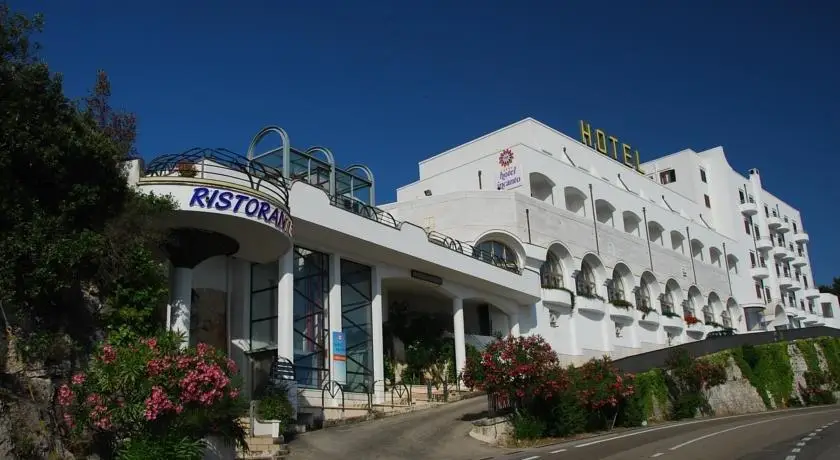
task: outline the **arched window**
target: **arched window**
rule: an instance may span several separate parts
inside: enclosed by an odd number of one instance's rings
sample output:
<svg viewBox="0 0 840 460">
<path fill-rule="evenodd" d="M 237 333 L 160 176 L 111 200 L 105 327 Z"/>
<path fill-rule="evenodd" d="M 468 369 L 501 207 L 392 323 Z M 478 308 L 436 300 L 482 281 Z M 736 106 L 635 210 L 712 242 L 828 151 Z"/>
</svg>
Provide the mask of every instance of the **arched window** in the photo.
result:
<svg viewBox="0 0 840 460">
<path fill-rule="evenodd" d="M 541 286 L 545 289 L 558 289 L 564 287 L 563 272 L 561 263 L 555 255 L 550 250 L 547 253 L 546 259 L 541 266 L 540 270 L 541 276 Z"/>
<path fill-rule="evenodd" d="M 517 255 L 513 250 L 503 243 L 493 240 L 487 240 L 477 245 L 478 254 L 475 256 L 490 263 L 497 262 L 502 262 L 506 265 L 516 265 L 517 261 Z"/>
<path fill-rule="evenodd" d="M 651 301 L 651 290 L 647 280 L 643 276 L 640 281 L 639 289 L 636 292 L 636 297 L 637 307 L 643 310 L 653 308 Z"/>
<path fill-rule="evenodd" d="M 727 311 L 723 311 L 721 315 L 724 327 L 730 328 L 732 327 L 732 323 L 730 313 Z"/>
<path fill-rule="evenodd" d="M 576 283 L 577 293 L 585 297 L 593 297 L 597 294 L 595 273 L 592 267 L 588 261 L 584 260 L 581 264 L 581 270 L 577 278 Z"/>
<path fill-rule="evenodd" d="M 709 305 L 705 305 L 702 310 L 703 312 L 704 318 L 704 322 L 707 324 L 714 322 L 714 316 L 712 311 Z"/>
</svg>

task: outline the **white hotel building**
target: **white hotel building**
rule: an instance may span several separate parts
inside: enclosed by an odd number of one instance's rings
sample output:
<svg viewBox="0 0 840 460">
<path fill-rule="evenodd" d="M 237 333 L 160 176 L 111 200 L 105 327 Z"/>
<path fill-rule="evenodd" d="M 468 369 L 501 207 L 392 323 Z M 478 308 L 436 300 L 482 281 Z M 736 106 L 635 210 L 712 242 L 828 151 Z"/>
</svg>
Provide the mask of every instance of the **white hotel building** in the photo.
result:
<svg viewBox="0 0 840 460">
<path fill-rule="evenodd" d="M 757 169 L 744 176 L 731 169 L 721 147 L 701 152 L 686 150 L 640 165 L 645 174 L 623 164 L 637 161 L 630 148 L 590 127 L 592 147 L 528 118 L 420 162 L 418 181 L 398 189 L 396 203 L 376 205 L 374 173 L 363 165 L 340 168 L 327 148 L 295 149 L 284 130 L 272 126 L 259 132 L 243 157 L 227 151 L 199 149 L 130 165 L 129 181 L 144 191 L 171 195 L 180 209 L 165 225 L 173 230 L 174 241 L 166 248 L 173 268 L 169 326 L 228 351 L 244 371 L 248 391 L 263 383 L 276 356 L 293 364 L 297 385 L 317 389 L 336 381 L 348 392 L 366 392 L 383 384 L 386 349 L 399 356 L 401 344 L 382 339 L 390 311 L 397 306 L 449 316 L 459 368 L 465 362 L 465 343 L 481 346 L 497 334 L 541 334 L 568 363 L 608 354 L 616 358 L 707 337 L 714 330 L 731 327 L 738 333 L 815 325 L 837 326 L 837 299 L 815 290 L 806 228 L 798 211 L 763 189 Z"/>
</svg>

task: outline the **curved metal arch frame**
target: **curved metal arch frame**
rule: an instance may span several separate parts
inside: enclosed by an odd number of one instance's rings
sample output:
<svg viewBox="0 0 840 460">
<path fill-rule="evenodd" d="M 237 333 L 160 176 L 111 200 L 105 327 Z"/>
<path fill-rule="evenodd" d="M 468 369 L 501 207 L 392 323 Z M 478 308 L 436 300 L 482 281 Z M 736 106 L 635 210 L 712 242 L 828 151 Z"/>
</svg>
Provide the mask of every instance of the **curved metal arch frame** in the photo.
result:
<svg viewBox="0 0 840 460">
<path fill-rule="evenodd" d="M 336 187 L 336 166 L 334 154 L 328 148 L 321 146 L 313 146 L 306 150 L 304 153 L 311 156 L 315 153 L 322 153 L 326 157 L 327 161 L 330 165 L 329 192 L 330 195 L 334 195 Z"/>
<path fill-rule="evenodd" d="M 360 170 L 364 172 L 370 182 L 370 205 L 375 207 L 375 180 L 374 175 L 371 169 L 365 165 L 359 164 L 354 164 L 347 167 L 344 171 L 348 173 L 351 173 L 356 170 Z"/>
<path fill-rule="evenodd" d="M 275 153 L 279 151 L 283 151 L 282 174 L 287 180 L 290 176 L 290 159 L 291 147 L 289 135 L 281 128 L 273 125 L 265 127 L 254 136 L 249 144 L 246 156 L 249 162 L 253 162 L 267 156 Z M 282 146 L 255 156 L 255 148 L 269 133 L 274 133 L 279 134 L 282 140 Z"/>
<path fill-rule="evenodd" d="M 282 172 L 273 167 L 261 163 L 248 160 L 240 155 L 227 149 L 221 148 L 216 149 L 196 147 L 183 152 L 175 154 L 167 154 L 159 156 L 150 161 L 143 172 L 146 177 L 160 177 L 170 175 L 181 163 L 194 164 L 199 163 L 203 160 L 209 160 L 220 165 L 224 169 L 238 172 L 245 175 L 248 183 L 253 190 L 260 191 L 262 182 L 272 185 L 277 190 L 271 192 L 284 206 L 288 207 L 289 190 Z M 224 174 L 214 173 L 219 176 L 225 176 Z"/>
</svg>

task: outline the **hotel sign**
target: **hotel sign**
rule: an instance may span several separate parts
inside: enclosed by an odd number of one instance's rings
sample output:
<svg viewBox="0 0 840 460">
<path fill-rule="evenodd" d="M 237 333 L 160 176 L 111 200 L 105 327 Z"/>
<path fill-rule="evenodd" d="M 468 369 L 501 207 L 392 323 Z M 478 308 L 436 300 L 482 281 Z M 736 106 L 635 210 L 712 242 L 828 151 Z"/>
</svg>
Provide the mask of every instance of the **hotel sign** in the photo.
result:
<svg viewBox="0 0 840 460">
<path fill-rule="evenodd" d="M 226 190 L 207 187 L 195 187 L 188 205 L 192 208 L 213 209 L 217 211 L 229 213 L 236 215 L 244 215 L 250 218 L 264 222 L 287 234 L 291 234 L 292 228 L 292 220 L 287 211 L 264 200 L 240 193 Z"/>
<path fill-rule="evenodd" d="M 612 156 L 614 160 L 621 162 L 626 166 L 642 172 L 640 165 L 640 158 L 638 150 L 634 151 L 630 145 L 619 141 L 617 137 L 608 134 L 604 131 L 597 128 L 593 131 L 589 123 L 582 120 L 580 122 L 581 142 L 603 154 L 608 156 Z"/>
<path fill-rule="evenodd" d="M 499 155 L 498 162 L 500 166 L 500 170 L 497 179 L 497 190 L 508 190 L 516 188 L 522 185 L 522 172 L 520 166 L 514 162 L 514 153 L 509 149 L 504 149 Z"/>
</svg>

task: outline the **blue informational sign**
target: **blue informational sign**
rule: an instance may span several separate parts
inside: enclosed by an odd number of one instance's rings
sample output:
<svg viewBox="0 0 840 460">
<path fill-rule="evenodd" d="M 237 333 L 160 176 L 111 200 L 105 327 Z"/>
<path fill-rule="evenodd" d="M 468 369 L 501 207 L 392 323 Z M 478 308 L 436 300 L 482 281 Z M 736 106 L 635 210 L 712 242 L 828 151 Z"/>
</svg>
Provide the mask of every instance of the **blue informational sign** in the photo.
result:
<svg viewBox="0 0 840 460">
<path fill-rule="evenodd" d="M 334 381 L 342 384 L 346 383 L 346 341 L 344 332 L 340 331 L 333 331 L 332 334 L 333 368 L 332 372 Z"/>
<path fill-rule="evenodd" d="M 333 353 L 334 356 L 346 357 L 346 344 L 345 335 L 343 331 L 334 331 L 332 334 L 333 339 L 332 343 Z"/>
</svg>

